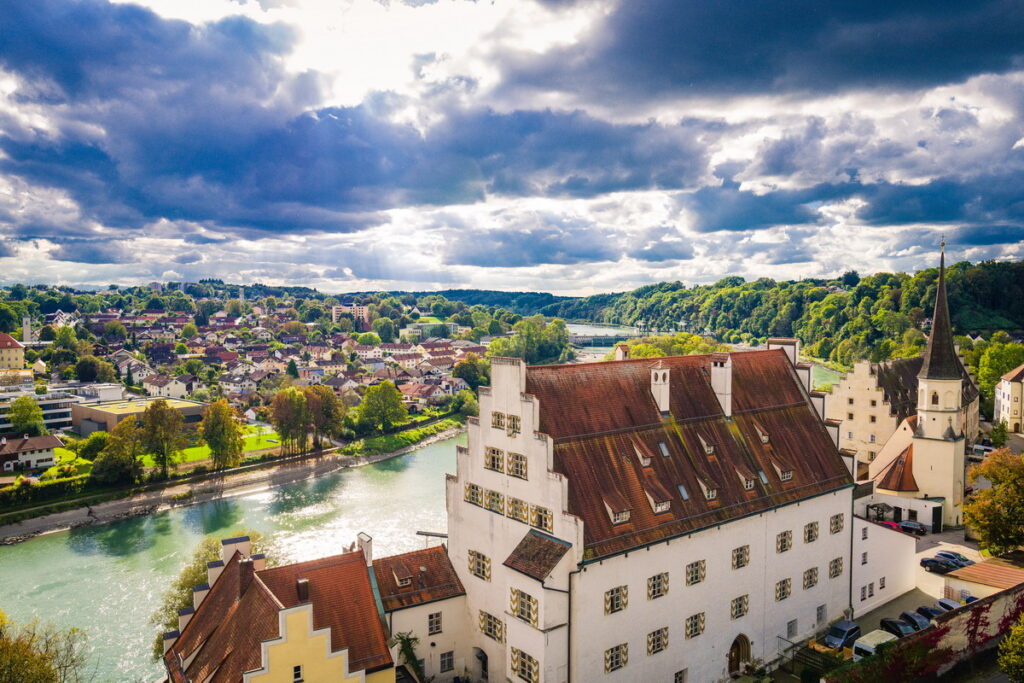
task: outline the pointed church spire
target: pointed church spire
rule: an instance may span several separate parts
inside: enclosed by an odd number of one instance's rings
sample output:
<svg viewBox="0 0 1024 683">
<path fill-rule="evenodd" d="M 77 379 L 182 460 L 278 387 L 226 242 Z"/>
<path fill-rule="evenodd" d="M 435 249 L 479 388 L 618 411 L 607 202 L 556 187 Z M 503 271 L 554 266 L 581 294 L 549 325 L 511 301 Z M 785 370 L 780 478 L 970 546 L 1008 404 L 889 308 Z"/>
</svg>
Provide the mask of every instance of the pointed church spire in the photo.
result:
<svg viewBox="0 0 1024 683">
<path fill-rule="evenodd" d="M 953 341 L 944 274 L 944 248 L 945 244 L 943 240 L 940 261 L 940 270 L 931 330 L 919 378 L 928 379 L 960 379 L 962 375 L 962 365 L 957 355 Z"/>
</svg>

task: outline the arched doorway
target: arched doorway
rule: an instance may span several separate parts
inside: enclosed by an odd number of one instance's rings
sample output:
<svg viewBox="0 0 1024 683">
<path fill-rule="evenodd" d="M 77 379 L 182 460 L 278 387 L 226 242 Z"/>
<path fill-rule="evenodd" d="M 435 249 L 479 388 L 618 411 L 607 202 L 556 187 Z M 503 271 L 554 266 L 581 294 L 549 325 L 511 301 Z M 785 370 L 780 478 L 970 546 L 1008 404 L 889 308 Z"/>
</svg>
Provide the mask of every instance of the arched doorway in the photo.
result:
<svg viewBox="0 0 1024 683">
<path fill-rule="evenodd" d="M 739 634 L 734 640 L 730 648 L 728 658 L 728 670 L 730 675 L 735 674 L 740 672 L 744 664 L 748 663 L 751 658 L 751 647 L 749 639 L 743 634 Z"/>
</svg>

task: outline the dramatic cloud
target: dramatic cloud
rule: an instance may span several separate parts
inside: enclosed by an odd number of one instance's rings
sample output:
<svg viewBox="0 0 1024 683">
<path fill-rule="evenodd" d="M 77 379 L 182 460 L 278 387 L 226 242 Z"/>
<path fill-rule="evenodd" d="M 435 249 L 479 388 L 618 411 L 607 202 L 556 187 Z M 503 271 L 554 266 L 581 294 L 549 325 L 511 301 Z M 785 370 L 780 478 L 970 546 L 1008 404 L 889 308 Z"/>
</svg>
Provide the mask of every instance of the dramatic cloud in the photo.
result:
<svg viewBox="0 0 1024 683">
<path fill-rule="evenodd" d="M 1020 258 L 1024 214 L 1024 12 L 1008 0 L 943 3 L 708 3 L 542 0 L 505 5 L 454 0 L 347 0 L 242 0 L 178 3 L 167 0 L 13 0 L 1 5 L 0 67 L 0 281 L 134 282 L 160 279 L 169 267 L 183 278 L 219 277 L 309 284 L 326 290 L 455 286 L 544 289 L 563 292 L 621 289 L 663 279 L 712 282 L 725 275 L 797 277 L 928 265 L 940 232 L 947 234 L 954 257 Z"/>
</svg>

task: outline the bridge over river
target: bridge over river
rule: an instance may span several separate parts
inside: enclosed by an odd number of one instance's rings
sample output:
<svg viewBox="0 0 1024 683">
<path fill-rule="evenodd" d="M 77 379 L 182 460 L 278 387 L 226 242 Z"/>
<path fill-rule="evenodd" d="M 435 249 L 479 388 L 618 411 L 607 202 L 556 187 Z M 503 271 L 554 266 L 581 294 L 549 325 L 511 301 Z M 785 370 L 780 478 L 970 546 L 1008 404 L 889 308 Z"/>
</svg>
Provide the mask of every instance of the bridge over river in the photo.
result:
<svg viewBox="0 0 1024 683">
<path fill-rule="evenodd" d="M 639 333 L 626 333 L 628 334 L 608 335 L 570 335 L 569 340 L 570 344 L 577 347 L 609 347 L 613 346 L 617 343 L 628 339 L 637 338 L 644 336 Z"/>
</svg>

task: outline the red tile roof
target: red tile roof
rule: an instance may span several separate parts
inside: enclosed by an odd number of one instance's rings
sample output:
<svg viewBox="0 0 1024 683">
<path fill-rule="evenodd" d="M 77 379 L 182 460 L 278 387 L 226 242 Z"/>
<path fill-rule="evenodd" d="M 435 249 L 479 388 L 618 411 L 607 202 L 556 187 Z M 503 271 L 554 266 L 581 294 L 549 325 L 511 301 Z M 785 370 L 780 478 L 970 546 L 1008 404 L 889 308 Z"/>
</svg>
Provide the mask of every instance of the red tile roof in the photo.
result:
<svg viewBox="0 0 1024 683">
<path fill-rule="evenodd" d="M 0 457 L 5 456 L 15 456 L 22 452 L 37 450 L 44 450 L 63 447 L 63 443 L 58 437 L 49 435 L 31 437 L 27 437 L 16 435 L 6 435 L 0 442 Z"/>
<path fill-rule="evenodd" d="M 946 576 L 993 587 L 1001 590 L 1024 584 L 1024 553 L 1016 551 L 999 557 L 987 559 L 972 565 L 951 572 Z"/>
<path fill-rule="evenodd" d="M 393 664 L 387 644 L 387 639 L 369 578 L 369 573 L 362 551 L 349 553 L 262 570 L 257 575 L 286 609 L 301 604 L 297 589 L 297 580 L 303 578 L 309 581 L 309 600 L 313 606 L 313 625 L 315 629 L 331 628 L 331 651 L 337 651 L 348 648 L 350 670 L 373 669 Z"/>
<path fill-rule="evenodd" d="M 24 348 L 24 346 L 13 337 L 11 335 L 4 333 L 0 333 L 0 349 L 11 349 Z"/>
<path fill-rule="evenodd" d="M 913 444 L 911 444 L 875 477 L 877 488 L 893 491 L 904 492 L 918 492 L 919 488 L 913 474 Z"/>
<path fill-rule="evenodd" d="M 571 547 L 569 543 L 535 530 L 529 530 L 503 564 L 526 575 L 539 581 L 543 581 L 548 577 Z"/>
<path fill-rule="evenodd" d="M 1008 372 L 1001 377 L 1001 379 L 1013 382 L 1024 382 L 1024 363 L 1016 368 Z"/>
<path fill-rule="evenodd" d="M 540 402 L 540 430 L 554 439 L 554 468 L 569 480 L 568 512 L 584 518 L 587 559 L 601 557 L 849 486 L 853 481 L 823 424 L 815 412 L 783 350 L 732 353 L 732 419 L 726 418 L 710 383 L 710 355 L 660 358 L 670 375 L 670 419 L 662 419 L 650 390 L 651 359 L 527 368 L 527 391 Z M 622 495 L 632 508 L 629 521 L 612 525 L 603 500 Z M 669 510 L 656 513 L 650 505 L 651 481 L 671 495 Z M 637 447 L 655 454 L 649 467 L 642 467 L 635 454 Z M 752 490 L 747 490 L 737 472 L 758 473 Z M 758 427 L 768 435 L 768 443 L 762 443 Z M 704 443 L 714 447 L 713 455 L 706 454 Z M 704 489 L 716 491 L 709 500 Z M 781 474 L 792 471 L 784 482 Z"/>
<path fill-rule="evenodd" d="M 424 549 L 374 560 L 373 569 L 384 609 L 388 612 L 466 594 L 465 591 L 451 563 L 444 545 Z M 406 587 L 399 587 L 395 577 L 411 577 L 411 584 Z"/>
</svg>

